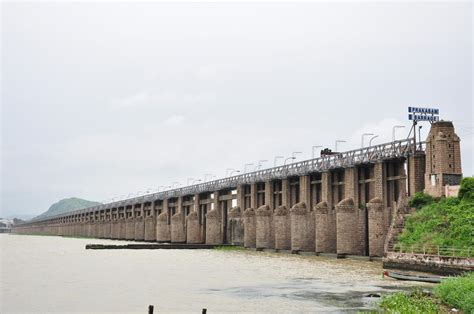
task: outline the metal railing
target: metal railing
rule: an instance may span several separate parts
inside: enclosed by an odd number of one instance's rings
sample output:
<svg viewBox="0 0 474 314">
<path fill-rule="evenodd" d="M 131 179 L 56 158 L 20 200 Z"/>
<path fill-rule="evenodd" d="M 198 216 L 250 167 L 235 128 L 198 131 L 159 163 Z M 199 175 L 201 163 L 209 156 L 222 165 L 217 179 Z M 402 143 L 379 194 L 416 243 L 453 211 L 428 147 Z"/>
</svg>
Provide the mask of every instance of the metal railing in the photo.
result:
<svg viewBox="0 0 474 314">
<path fill-rule="evenodd" d="M 362 148 L 302 161 L 280 166 L 256 171 L 197 184 L 132 198 L 73 211 L 53 216 L 46 217 L 30 221 L 31 222 L 39 222 L 67 216 L 99 211 L 101 210 L 120 207 L 169 198 L 202 193 L 207 192 L 212 192 L 229 188 L 234 188 L 241 184 L 248 184 L 286 178 L 293 176 L 300 176 L 312 173 L 326 171 L 337 168 L 344 168 L 364 164 L 374 163 L 391 159 L 404 158 L 414 154 L 415 150 L 415 144 L 413 138 L 401 140 Z M 416 145 L 423 145 L 426 143 L 422 142 Z"/>
<path fill-rule="evenodd" d="M 456 247 L 450 246 L 428 245 L 405 245 L 398 243 L 388 248 L 389 253 L 390 252 L 416 254 L 430 255 L 446 257 L 465 257 L 469 258 L 474 257 L 474 247 Z"/>
</svg>

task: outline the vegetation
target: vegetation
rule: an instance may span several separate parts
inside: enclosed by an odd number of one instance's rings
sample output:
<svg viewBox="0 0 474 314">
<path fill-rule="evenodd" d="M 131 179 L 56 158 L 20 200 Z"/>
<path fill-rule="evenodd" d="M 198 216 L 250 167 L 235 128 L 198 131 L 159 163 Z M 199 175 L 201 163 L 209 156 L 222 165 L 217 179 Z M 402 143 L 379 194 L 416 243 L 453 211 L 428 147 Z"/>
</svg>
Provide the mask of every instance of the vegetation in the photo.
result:
<svg viewBox="0 0 474 314">
<path fill-rule="evenodd" d="M 433 246 L 465 248 L 474 246 L 474 239 L 471 234 L 474 234 L 474 178 L 466 178 L 462 180 L 460 192 L 458 198 L 443 198 L 439 202 L 435 202 L 432 198 L 422 193 L 417 193 L 411 200 L 410 205 L 417 207 L 421 205 L 421 209 L 416 212 L 408 218 L 403 232 L 398 239 L 398 245 L 407 246 Z"/>
<path fill-rule="evenodd" d="M 102 203 L 90 201 L 78 198 L 72 197 L 73 198 L 64 199 L 50 206 L 50 208 L 44 213 L 35 218 L 43 218 L 72 211 L 89 207 L 101 204 Z"/>
<path fill-rule="evenodd" d="M 414 208 L 419 209 L 426 205 L 430 204 L 434 202 L 434 198 L 431 196 L 422 192 L 418 192 L 410 199 L 409 204 L 409 206 Z"/>
<path fill-rule="evenodd" d="M 213 248 L 216 250 L 225 251 L 240 251 L 245 250 L 245 248 L 241 246 L 236 246 L 225 245 L 221 246 L 217 246 Z"/>
<path fill-rule="evenodd" d="M 434 291 L 436 296 L 444 303 L 454 307 L 462 310 L 466 313 L 474 313 L 474 273 L 469 273 L 465 275 L 458 277 L 450 278 L 442 281 L 440 285 L 436 287 Z"/>
<path fill-rule="evenodd" d="M 435 300 L 418 288 L 409 293 L 399 292 L 383 297 L 379 305 L 385 310 L 389 313 L 401 313 L 414 314 L 421 313 L 434 314 L 438 313 L 438 305 Z"/>
<path fill-rule="evenodd" d="M 409 293 L 399 292 L 383 297 L 379 305 L 383 309 L 390 313 L 441 313 L 446 312 L 446 306 L 453 307 L 466 313 L 474 313 L 474 273 L 468 273 L 463 276 L 450 278 L 442 281 L 434 290 L 434 295 L 430 295 L 423 292 L 421 288 L 417 288 Z"/>
</svg>

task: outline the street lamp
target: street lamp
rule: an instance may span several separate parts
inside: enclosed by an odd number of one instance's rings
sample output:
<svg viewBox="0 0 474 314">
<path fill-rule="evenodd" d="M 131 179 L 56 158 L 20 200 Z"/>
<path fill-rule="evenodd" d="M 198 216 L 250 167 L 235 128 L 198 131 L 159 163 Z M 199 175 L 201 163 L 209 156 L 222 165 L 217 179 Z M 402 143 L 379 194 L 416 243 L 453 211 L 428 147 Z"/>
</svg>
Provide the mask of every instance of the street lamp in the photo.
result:
<svg viewBox="0 0 474 314">
<path fill-rule="evenodd" d="M 252 163 L 248 163 L 244 165 L 244 173 L 248 172 L 247 171 L 247 166 L 251 166 L 254 164 Z"/>
<path fill-rule="evenodd" d="M 286 158 L 284 161 L 283 165 L 286 165 L 286 162 L 289 160 L 293 160 L 297 158 L 293 156 L 289 156 L 291 157 Z"/>
<path fill-rule="evenodd" d="M 235 169 L 231 168 L 227 168 L 226 171 L 226 177 L 230 176 L 229 175 L 229 172 L 231 172 Z"/>
<path fill-rule="evenodd" d="M 318 146 L 312 146 L 312 157 L 314 160 L 315 156 L 315 149 L 323 147 L 320 145 L 316 145 Z"/>
<path fill-rule="evenodd" d="M 404 127 L 406 126 L 400 125 L 395 125 L 394 127 L 393 125 L 392 132 L 392 140 L 394 143 L 395 139 L 395 133 L 396 129 L 406 128 Z"/>
<path fill-rule="evenodd" d="M 240 173 L 240 170 L 234 170 L 232 171 L 231 171 L 229 176 L 232 176 L 233 173 Z"/>
<path fill-rule="evenodd" d="M 180 184 L 181 185 L 179 182 L 174 182 L 172 183 L 172 187 L 173 189 L 176 184 L 178 188 Z"/>
<path fill-rule="evenodd" d="M 419 133 L 419 142 L 420 150 L 422 149 L 421 140 L 421 133 L 422 125 L 419 125 L 418 129 Z"/>
<path fill-rule="evenodd" d="M 335 152 L 338 152 L 338 143 L 346 143 L 346 141 L 344 140 L 336 140 L 335 143 Z"/>
<path fill-rule="evenodd" d="M 371 133 L 363 133 L 361 136 L 361 148 L 365 147 L 364 146 L 364 140 L 365 136 L 372 136 L 375 134 Z"/>
<path fill-rule="evenodd" d="M 372 145 L 372 141 L 379 136 L 377 135 L 373 136 L 369 141 L 369 147 L 373 146 Z"/>
<path fill-rule="evenodd" d="M 192 184 L 194 185 L 196 182 L 200 182 L 203 180 L 200 179 L 196 179 L 198 180 L 194 180 Z"/>
<path fill-rule="evenodd" d="M 294 155 L 301 154 L 302 154 L 302 152 L 296 151 L 297 152 L 292 152 L 292 156 L 295 158 L 297 157 Z"/>
<path fill-rule="evenodd" d="M 191 184 L 189 183 L 195 179 L 193 178 L 188 178 L 187 181 L 187 185 Z"/>
<path fill-rule="evenodd" d="M 208 175 L 210 178 L 211 178 L 215 176 L 210 173 L 206 173 L 208 174 L 205 174 L 204 179 L 205 183 L 207 180 Z"/>
<path fill-rule="evenodd" d="M 283 156 L 275 156 L 274 159 L 274 167 L 276 167 L 277 160 L 279 159 L 283 159 L 285 157 Z"/>
<path fill-rule="evenodd" d="M 264 162 L 268 162 L 268 160 L 259 160 L 257 166 L 255 167 L 255 171 L 259 170 Z"/>
</svg>

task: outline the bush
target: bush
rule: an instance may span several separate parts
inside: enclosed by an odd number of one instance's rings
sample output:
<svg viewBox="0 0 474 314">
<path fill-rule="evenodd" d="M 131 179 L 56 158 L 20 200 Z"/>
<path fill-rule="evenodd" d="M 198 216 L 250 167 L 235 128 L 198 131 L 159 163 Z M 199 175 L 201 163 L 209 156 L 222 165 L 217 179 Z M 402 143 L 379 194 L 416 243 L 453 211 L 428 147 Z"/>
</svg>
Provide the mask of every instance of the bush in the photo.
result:
<svg viewBox="0 0 474 314">
<path fill-rule="evenodd" d="M 414 208 L 419 209 L 424 206 L 430 204 L 434 202 L 434 201 L 433 197 L 429 195 L 422 192 L 418 192 L 414 194 L 414 196 L 410 199 L 409 204 L 409 206 Z"/>
<path fill-rule="evenodd" d="M 389 313 L 406 313 L 410 314 L 425 313 L 432 314 L 438 313 L 438 305 L 434 303 L 432 299 L 424 294 L 421 289 L 416 289 L 408 294 L 403 292 L 399 292 L 383 297 L 379 305 Z"/>
<path fill-rule="evenodd" d="M 469 201 L 474 201 L 474 178 L 472 177 L 466 177 L 468 178 L 463 178 L 461 182 L 461 186 L 458 195 L 459 199 L 463 199 Z"/>
<path fill-rule="evenodd" d="M 463 276 L 452 278 L 447 279 L 442 281 L 440 285 L 435 288 L 434 292 L 437 297 L 443 302 L 451 306 L 453 306 L 464 311 L 466 313 L 474 313 L 474 273 L 470 273 Z"/>
</svg>

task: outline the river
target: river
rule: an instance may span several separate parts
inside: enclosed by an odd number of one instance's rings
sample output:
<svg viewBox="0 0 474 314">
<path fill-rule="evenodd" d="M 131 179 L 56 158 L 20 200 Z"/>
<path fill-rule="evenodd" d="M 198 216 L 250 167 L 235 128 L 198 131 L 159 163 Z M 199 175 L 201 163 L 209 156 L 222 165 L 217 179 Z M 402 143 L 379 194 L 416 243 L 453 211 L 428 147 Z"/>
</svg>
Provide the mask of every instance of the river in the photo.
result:
<svg viewBox="0 0 474 314">
<path fill-rule="evenodd" d="M 106 312 L 123 313 L 147 313 L 148 304 L 155 305 L 155 313 L 182 312 L 200 313 L 203 308 L 208 308 L 208 313 L 235 312 L 354 312 L 360 310 L 374 308 L 378 298 L 365 297 L 370 293 L 385 294 L 390 291 L 408 288 L 414 284 L 381 278 L 381 263 L 377 262 L 249 251 L 193 250 L 85 250 L 85 245 L 91 243 L 127 243 L 122 241 L 0 234 L 1 274 L 0 313 L 102 313 Z"/>
</svg>

